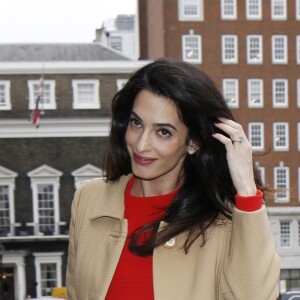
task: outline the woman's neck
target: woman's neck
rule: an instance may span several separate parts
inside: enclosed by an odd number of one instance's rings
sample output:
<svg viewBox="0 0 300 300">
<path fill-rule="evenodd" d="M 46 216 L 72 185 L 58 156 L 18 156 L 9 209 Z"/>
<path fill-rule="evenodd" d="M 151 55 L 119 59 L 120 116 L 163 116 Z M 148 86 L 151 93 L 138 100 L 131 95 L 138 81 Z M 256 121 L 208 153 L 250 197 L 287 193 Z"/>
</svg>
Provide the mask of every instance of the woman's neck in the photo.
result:
<svg viewBox="0 0 300 300">
<path fill-rule="evenodd" d="M 131 195 L 139 197 L 147 197 L 163 195 L 168 194 L 175 190 L 175 189 L 179 188 L 180 184 L 179 180 L 175 182 L 165 182 L 161 180 L 145 180 L 135 177 L 131 190 Z"/>
</svg>

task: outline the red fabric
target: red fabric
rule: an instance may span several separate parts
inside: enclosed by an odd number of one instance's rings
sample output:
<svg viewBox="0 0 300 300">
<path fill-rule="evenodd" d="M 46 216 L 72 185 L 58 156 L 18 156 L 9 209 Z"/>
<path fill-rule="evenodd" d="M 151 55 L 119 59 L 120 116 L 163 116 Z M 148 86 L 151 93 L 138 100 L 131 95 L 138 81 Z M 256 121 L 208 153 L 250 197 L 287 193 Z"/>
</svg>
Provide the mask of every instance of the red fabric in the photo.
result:
<svg viewBox="0 0 300 300">
<path fill-rule="evenodd" d="M 153 283 L 152 256 L 148 257 L 142 257 L 132 254 L 128 249 L 129 240 L 127 239 L 123 250 L 115 273 L 106 297 L 106 300 L 154 300 Z M 162 216 L 165 210 L 169 205 L 176 194 L 177 190 L 165 195 L 150 197 L 136 197 L 131 195 L 130 191 L 134 181 L 134 177 L 133 176 L 126 187 L 125 196 L 125 217 L 128 221 L 128 233 L 130 234 L 137 228 Z"/>
<path fill-rule="evenodd" d="M 250 212 L 258 210 L 262 207 L 262 203 L 263 195 L 262 191 L 258 190 L 257 191 L 256 195 L 252 196 L 242 196 L 237 194 L 235 197 L 236 203 L 236 208 L 243 211 L 248 212 Z"/>
</svg>

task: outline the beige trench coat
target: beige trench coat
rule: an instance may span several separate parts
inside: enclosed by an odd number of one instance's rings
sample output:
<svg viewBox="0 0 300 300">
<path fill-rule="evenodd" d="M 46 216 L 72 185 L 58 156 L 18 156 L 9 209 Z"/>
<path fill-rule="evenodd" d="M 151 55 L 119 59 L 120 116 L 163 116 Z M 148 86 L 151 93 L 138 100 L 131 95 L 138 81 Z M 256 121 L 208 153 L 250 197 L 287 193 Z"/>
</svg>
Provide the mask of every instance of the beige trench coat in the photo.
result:
<svg viewBox="0 0 300 300">
<path fill-rule="evenodd" d="M 153 256 L 153 279 L 155 300 L 218 300 L 222 299 L 231 300 L 276 300 L 278 295 L 279 259 L 276 253 L 273 239 L 265 208 L 250 213 L 234 210 L 233 221 L 209 229 L 207 242 L 202 249 L 196 241 L 186 256 L 181 247 L 184 240 L 184 234 L 175 237 L 175 247 L 160 247 L 155 250 Z M 67 278 L 68 300 L 99 300 L 104 299 L 118 263 L 127 235 L 127 221 L 124 217 L 124 192 L 129 176 L 125 176 L 117 183 L 107 184 L 101 178 L 87 181 L 79 187 L 75 194 L 72 209 L 72 218 L 70 228 L 70 239 Z"/>
</svg>

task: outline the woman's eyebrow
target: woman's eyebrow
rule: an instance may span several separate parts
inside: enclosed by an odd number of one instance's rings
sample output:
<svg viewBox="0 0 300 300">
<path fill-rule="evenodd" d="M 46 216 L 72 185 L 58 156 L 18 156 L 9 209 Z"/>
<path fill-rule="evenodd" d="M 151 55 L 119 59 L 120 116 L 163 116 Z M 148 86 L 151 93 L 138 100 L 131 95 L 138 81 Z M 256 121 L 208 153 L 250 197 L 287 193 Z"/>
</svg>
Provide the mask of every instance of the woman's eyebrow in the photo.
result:
<svg viewBox="0 0 300 300">
<path fill-rule="evenodd" d="M 169 123 L 154 123 L 153 126 L 156 127 L 169 127 L 176 131 L 177 131 L 177 128 L 173 125 Z M 136 112 L 132 111 L 131 112 L 131 116 L 135 117 L 138 121 L 143 122 L 142 120 Z"/>
</svg>

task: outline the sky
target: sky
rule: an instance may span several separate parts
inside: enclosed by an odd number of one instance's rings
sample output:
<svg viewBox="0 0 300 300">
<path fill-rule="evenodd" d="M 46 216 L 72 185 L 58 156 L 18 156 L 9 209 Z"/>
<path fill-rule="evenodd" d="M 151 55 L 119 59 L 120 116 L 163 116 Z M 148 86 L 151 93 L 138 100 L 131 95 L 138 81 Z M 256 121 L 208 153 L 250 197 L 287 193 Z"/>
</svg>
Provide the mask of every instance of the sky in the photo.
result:
<svg viewBox="0 0 300 300">
<path fill-rule="evenodd" d="M 67 42 L 65 43 L 79 42 L 88 43 L 93 41 L 95 37 L 95 30 L 101 27 L 104 19 L 109 18 L 113 18 L 118 14 L 136 14 L 136 4 L 137 0 L 0 0 L 0 43 L 44 43 Z"/>
</svg>

